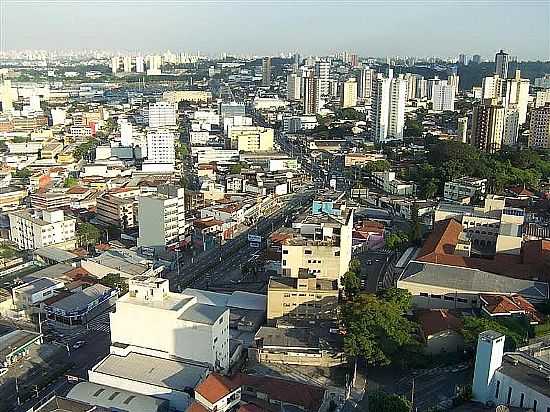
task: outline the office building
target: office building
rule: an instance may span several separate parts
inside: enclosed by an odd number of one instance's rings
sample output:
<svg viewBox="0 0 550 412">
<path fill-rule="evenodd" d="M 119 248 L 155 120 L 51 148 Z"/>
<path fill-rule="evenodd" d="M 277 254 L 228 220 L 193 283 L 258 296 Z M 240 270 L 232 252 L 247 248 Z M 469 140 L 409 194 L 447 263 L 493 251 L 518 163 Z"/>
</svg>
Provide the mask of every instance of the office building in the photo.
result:
<svg viewBox="0 0 550 412">
<path fill-rule="evenodd" d="M 468 63 L 468 56 L 467 56 L 464 54 L 459 54 L 458 59 L 458 64 L 463 65 L 467 65 Z"/>
<path fill-rule="evenodd" d="M 264 57 L 262 60 L 262 87 L 270 87 L 271 83 L 271 57 Z"/>
<path fill-rule="evenodd" d="M 522 79 L 520 70 L 516 70 L 514 78 L 506 79 L 503 83 L 502 92 L 503 104 L 505 108 L 518 110 L 518 119 L 519 125 L 523 125 L 526 121 L 529 96 L 529 91 L 530 83 L 529 79 Z"/>
<path fill-rule="evenodd" d="M 150 103 L 149 106 L 148 117 L 149 115 L 149 127 L 153 128 L 164 127 L 171 127 L 175 128 L 177 124 L 176 121 L 176 105 L 168 102 L 158 102 L 154 103 Z"/>
<path fill-rule="evenodd" d="M 175 136 L 173 131 L 160 128 L 162 129 L 150 129 L 147 133 L 147 162 L 153 164 L 160 164 L 165 165 L 169 168 L 174 166 L 175 162 Z"/>
<path fill-rule="evenodd" d="M 342 108 L 346 108 L 355 107 L 357 104 L 357 83 L 354 77 L 349 79 L 342 83 L 341 106 Z"/>
<path fill-rule="evenodd" d="M 169 292 L 169 280 L 155 277 L 139 276 L 129 281 L 129 292 L 116 302 L 116 311 L 111 314 L 111 342 L 121 347 L 132 346 L 132 352 L 167 359 L 188 360 L 209 365 L 216 370 L 226 370 L 229 366 L 229 311 L 228 307 L 201 304 L 195 296 Z"/>
<path fill-rule="evenodd" d="M 538 108 L 543 107 L 548 103 L 550 103 L 550 89 L 544 89 L 546 90 L 542 90 L 536 91 L 535 97 L 534 108 Z"/>
<path fill-rule="evenodd" d="M 291 101 L 299 101 L 301 97 L 301 78 L 297 73 L 293 72 L 288 74 L 287 79 L 287 99 Z"/>
<path fill-rule="evenodd" d="M 25 250 L 29 249 L 33 250 L 48 246 L 55 246 L 62 249 L 74 249 L 76 245 L 75 230 L 76 219 L 68 216 L 65 216 L 63 210 L 38 210 L 27 209 L 12 212 L 8 214 L 10 225 L 10 240 L 16 244 L 20 249 Z"/>
<path fill-rule="evenodd" d="M 427 98 L 427 89 L 428 87 L 427 80 L 422 77 L 424 76 L 416 76 L 416 80 L 415 95 L 416 98 L 421 100 Z"/>
<path fill-rule="evenodd" d="M 550 372 L 550 365 L 542 359 L 532 355 L 528 352 L 504 352 L 504 348 L 506 336 L 498 332 L 488 330 L 479 334 L 477 346 L 475 366 L 472 387 L 473 399 L 484 404 L 504 405 L 525 410 L 540 411 L 544 412 L 550 410 L 550 391 L 548 383 Z"/>
<path fill-rule="evenodd" d="M 106 193 L 98 197 L 96 201 L 96 219 L 102 224 L 106 226 L 113 226 L 118 227 L 124 230 L 135 226 L 135 216 L 134 209 L 136 205 L 136 200 L 132 197 L 119 196 L 116 192 L 113 193 Z"/>
<path fill-rule="evenodd" d="M 358 97 L 364 99 L 370 99 L 371 97 L 373 82 L 375 78 L 375 74 L 374 70 L 369 68 L 368 66 L 365 66 L 360 69 L 358 76 Z"/>
<path fill-rule="evenodd" d="M 322 60 L 320 61 L 316 61 L 315 66 L 315 76 L 318 80 L 319 94 L 322 96 L 329 96 L 329 89 L 330 67 L 330 62 Z"/>
<path fill-rule="evenodd" d="M 185 239 L 186 230 L 185 217 L 185 196 L 183 188 L 171 185 L 160 185 L 155 194 L 148 196 L 140 196 L 138 200 L 138 213 L 139 231 L 138 246 L 143 247 L 149 247 L 157 249 L 163 249 L 168 247 L 177 246 Z"/>
<path fill-rule="evenodd" d="M 458 119 L 458 128 L 457 132 L 458 138 L 461 142 L 466 143 L 468 142 L 468 117 L 461 117 L 459 118 Z"/>
<path fill-rule="evenodd" d="M 480 150 L 489 153 L 494 153 L 502 148 L 502 141 L 506 109 L 494 99 L 489 99 L 475 105 L 473 109 L 472 117 L 471 144 Z"/>
<path fill-rule="evenodd" d="M 219 111 L 222 123 L 225 118 L 238 117 L 246 117 L 246 109 L 244 103 L 240 102 L 236 102 L 224 102 L 220 103 L 219 107 Z"/>
<path fill-rule="evenodd" d="M 477 54 L 476 54 L 472 56 L 472 63 L 476 64 L 480 64 L 481 62 L 481 56 Z"/>
<path fill-rule="evenodd" d="M 484 198 L 486 194 L 487 179 L 483 179 L 467 177 L 463 177 L 444 183 L 444 200 L 462 203 L 466 201 L 468 202 L 477 195 L 480 198 Z"/>
<path fill-rule="evenodd" d="M 447 84 L 453 87 L 456 96 L 459 92 L 459 85 L 460 77 L 456 74 L 450 74 L 447 79 Z"/>
<path fill-rule="evenodd" d="M 393 78 L 393 76 L 386 78 L 379 74 L 373 87 L 372 106 L 371 118 L 372 122 L 373 136 L 376 143 L 383 143 L 392 140 L 400 140 L 403 138 L 404 120 L 407 86 L 407 81 L 403 78 Z"/>
<path fill-rule="evenodd" d="M 448 84 L 448 81 L 439 81 L 433 85 L 432 94 L 432 104 L 433 110 L 438 112 L 445 111 L 454 111 L 455 93 L 456 88 L 454 85 Z"/>
<path fill-rule="evenodd" d="M 531 113 L 530 128 L 530 132 L 528 145 L 532 148 L 537 148 L 550 149 L 550 103 L 548 103 L 543 107 L 534 109 Z"/>
<path fill-rule="evenodd" d="M 508 67 L 510 59 L 510 56 L 502 50 L 500 50 L 500 52 L 496 54 L 495 59 L 495 74 L 499 76 L 502 79 L 506 79 L 508 75 Z"/>
<path fill-rule="evenodd" d="M 494 99 L 502 97 L 502 92 L 504 81 L 499 75 L 494 75 L 491 77 L 487 77 L 483 78 L 482 83 L 482 99 Z"/>
<path fill-rule="evenodd" d="M 511 108 L 506 109 L 504 119 L 503 133 L 502 140 L 502 144 L 508 146 L 516 146 L 517 142 L 519 130 L 519 112 L 517 108 L 509 107 Z"/>
<path fill-rule="evenodd" d="M 273 150 L 274 135 L 274 131 L 272 128 L 268 128 L 257 126 L 233 126 L 228 128 L 228 140 L 231 149 L 245 152 L 268 151 Z"/>
<path fill-rule="evenodd" d="M 143 56 L 139 55 L 135 57 L 135 69 L 136 73 L 143 73 L 145 70 L 145 64 Z"/>
<path fill-rule="evenodd" d="M 319 81 L 314 75 L 312 71 L 308 71 L 302 79 L 302 88 L 303 86 L 302 94 L 304 113 L 306 115 L 316 115 L 320 108 L 320 94 Z"/>
</svg>

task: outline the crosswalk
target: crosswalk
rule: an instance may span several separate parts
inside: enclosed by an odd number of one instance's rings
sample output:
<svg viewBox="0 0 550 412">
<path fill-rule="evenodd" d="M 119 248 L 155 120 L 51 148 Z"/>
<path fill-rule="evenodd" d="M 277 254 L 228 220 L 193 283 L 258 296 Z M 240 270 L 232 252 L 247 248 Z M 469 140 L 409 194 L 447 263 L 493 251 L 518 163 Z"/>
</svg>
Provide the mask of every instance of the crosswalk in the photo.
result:
<svg viewBox="0 0 550 412">
<path fill-rule="evenodd" d="M 107 312 L 98 316 L 89 322 L 87 323 L 86 328 L 89 330 L 102 331 L 100 332 L 110 333 L 110 326 L 109 313 L 111 312 Z"/>
</svg>

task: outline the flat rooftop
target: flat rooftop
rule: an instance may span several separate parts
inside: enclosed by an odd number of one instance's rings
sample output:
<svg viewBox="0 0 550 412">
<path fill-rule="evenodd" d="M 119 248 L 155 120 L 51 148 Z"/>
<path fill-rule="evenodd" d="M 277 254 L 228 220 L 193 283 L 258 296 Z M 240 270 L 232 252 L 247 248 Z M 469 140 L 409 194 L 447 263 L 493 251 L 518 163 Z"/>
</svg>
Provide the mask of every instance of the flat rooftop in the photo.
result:
<svg viewBox="0 0 550 412">
<path fill-rule="evenodd" d="M 182 392 L 185 388 L 195 388 L 207 371 L 207 367 L 194 363 L 165 359 L 131 352 L 126 356 L 122 356 L 111 354 L 102 360 L 93 370 L 93 372 L 166 388 Z"/>
<path fill-rule="evenodd" d="M 550 365 L 538 359 L 529 356 L 523 353 L 519 353 L 515 352 L 504 355 L 502 365 L 498 370 L 503 374 L 545 396 L 550 397 L 550 386 L 548 383 L 548 376 L 550 376 Z"/>
<path fill-rule="evenodd" d="M 9 355 L 14 352 L 25 346 L 30 344 L 41 336 L 39 333 L 23 330 L 15 330 L 0 336 L 0 361 L 4 362 Z"/>
<path fill-rule="evenodd" d="M 212 325 L 228 310 L 226 307 L 222 307 L 204 304 L 197 303 L 189 307 L 180 315 L 178 319 L 202 324 Z"/>
</svg>

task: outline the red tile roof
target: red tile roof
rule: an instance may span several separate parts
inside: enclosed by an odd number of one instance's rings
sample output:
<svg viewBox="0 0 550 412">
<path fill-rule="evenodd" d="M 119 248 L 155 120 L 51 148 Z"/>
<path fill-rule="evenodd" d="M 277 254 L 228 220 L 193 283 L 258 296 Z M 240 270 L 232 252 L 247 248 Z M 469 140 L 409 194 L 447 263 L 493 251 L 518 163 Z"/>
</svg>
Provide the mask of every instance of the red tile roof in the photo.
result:
<svg viewBox="0 0 550 412">
<path fill-rule="evenodd" d="M 443 331 L 450 330 L 459 331 L 462 326 L 462 321 L 447 310 L 443 309 L 436 309 L 434 310 L 425 310 L 417 312 L 417 318 L 426 337 L 431 336 Z"/>
<path fill-rule="evenodd" d="M 263 412 L 266 410 L 258 406 L 250 403 L 240 406 L 237 412 Z"/>
<path fill-rule="evenodd" d="M 195 388 L 195 392 L 199 394 L 212 404 L 229 395 L 241 386 L 240 385 L 225 377 L 216 373 L 211 373 L 208 377 Z"/>
<path fill-rule="evenodd" d="M 516 294 L 512 295 L 505 295 L 483 294 L 479 296 L 484 310 L 491 315 L 511 315 L 514 313 L 524 313 L 529 317 L 531 321 L 538 322 L 542 321 L 542 317 L 531 303 L 521 296 Z"/>
<path fill-rule="evenodd" d="M 509 188 L 508 189 L 509 191 L 516 194 L 518 196 L 534 197 L 534 193 L 522 186 L 517 186 Z"/>
<path fill-rule="evenodd" d="M 210 412 L 210 411 L 197 401 L 195 401 L 184 411 L 187 412 Z"/>
</svg>

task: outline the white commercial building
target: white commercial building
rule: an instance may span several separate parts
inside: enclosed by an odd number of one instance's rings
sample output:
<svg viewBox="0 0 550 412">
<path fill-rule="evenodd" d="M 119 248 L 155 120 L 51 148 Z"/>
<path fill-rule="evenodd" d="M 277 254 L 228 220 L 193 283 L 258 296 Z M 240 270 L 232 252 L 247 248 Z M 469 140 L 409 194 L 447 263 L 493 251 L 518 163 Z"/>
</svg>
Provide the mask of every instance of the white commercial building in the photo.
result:
<svg viewBox="0 0 550 412">
<path fill-rule="evenodd" d="M 184 188 L 168 185 L 162 185 L 157 188 L 157 193 L 150 196 L 140 196 L 138 203 L 138 213 L 139 231 L 138 246 L 142 247 L 163 248 L 177 245 L 184 240 L 186 228 L 185 221 Z"/>
<path fill-rule="evenodd" d="M 287 99 L 291 101 L 296 101 L 300 100 L 301 94 L 301 80 L 300 76 L 296 73 L 289 73 L 287 77 Z"/>
<path fill-rule="evenodd" d="M 317 61 L 315 64 L 315 75 L 318 80 L 319 84 L 319 92 L 321 96 L 325 96 L 329 94 L 329 88 L 330 66 L 330 61 Z"/>
<path fill-rule="evenodd" d="M 455 95 L 455 86 L 450 84 L 446 81 L 439 81 L 438 83 L 434 84 L 432 92 L 432 98 L 433 110 L 438 112 L 445 111 L 454 111 Z"/>
<path fill-rule="evenodd" d="M 75 236 L 75 225 L 76 219 L 65 216 L 63 210 L 51 210 L 53 211 L 27 209 L 9 213 L 10 229 L 10 239 L 17 244 L 20 249 L 37 249 L 48 246 L 54 245 L 63 249 L 73 249 L 76 243 Z"/>
<path fill-rule="evenodd" d="M 522 79 L 520 71 L 516 70 L 514 78 L 506 80 L 503 84 L 502 96 L 504 108 L 513 108 L 517 109 L 519 116 L 518 120 L 520 125 L 524 124 L 526 121 L 527 111 L 529 96 L 529 91 L 530 83 L 529 79 Z"/>
<path fill-rule="evenodd" d="M 147 132 L 147 157 L 148 163 L 166 165 L 173 169 L 175 162 L 175 139 L 174 132 L 166 129 L 152 129 Z"/>
<path fill-rule="evenodd" d="M 393 78 L 393 73 L 390 73 L 390 78 L 384 78 L 380 73 L 374 83 L 373 89 L 371 119 L 373 124 L 373 134 L 375 142 L 382 143 L 392 140 L 401 140 L 403 137 L 405 107 L 407 88 L 407 81 L 402 78 Z"/>
<path fill-rule="evenodd" d="M 199 164 L 217 163 L 221 164 L 234 163 L 239 162 L 240 158 L 239 152 L 238 150 L 215 148 L 217 147 L 210 147 L 192 147 L 192 156 L 196 158 L 196 162 Z"/>
<path fill-rule="evenodd" d="M 111 339 L 113 344 L 133 346 L 132 351 L 168 359 L 173 358 L 198 362 L 208 365 L 217 370 L 227 370 L 230 364 L 229 347 L 229 308 L 198 303 L 197 296 L 169 292 L 169 280 L 160 278 L 143 276 L 129 280 L 129 292 L 117 301 L 115 312 L 111 313 Z"/>
<path fill-rule="evenodd" d="M 228 138 L 231 148 L 240 151 L 250 152 L 261 151 L 269 151 L 273 150 L 274 135 L 274 131 L 272 128 L 268 128 L 257 126 L 233 126 L 228 129 Z"/>
<path fill-rule="evenodd" d="M 358 97 L 365 99 L 370 99 L 372 91 L 373 82 L 375 78 L 375 71 L 367 66 L 360 69 L 358 77 Z"/>
<path fill-rule="evenodd" d="M 149 127 L 153 128 L 162 127 L 176 127 L 176 105 L 172 103 L 166 102 L 158 102 L 149 104 Z"/>
</svg>

